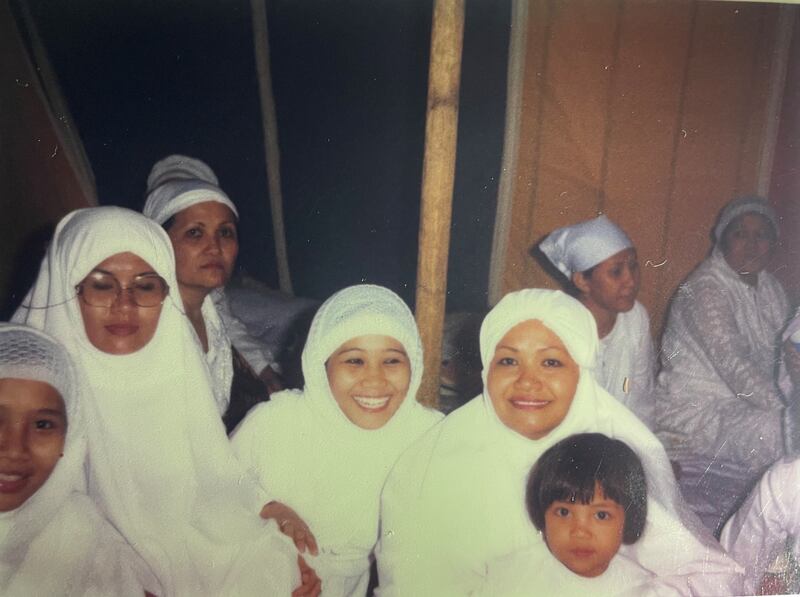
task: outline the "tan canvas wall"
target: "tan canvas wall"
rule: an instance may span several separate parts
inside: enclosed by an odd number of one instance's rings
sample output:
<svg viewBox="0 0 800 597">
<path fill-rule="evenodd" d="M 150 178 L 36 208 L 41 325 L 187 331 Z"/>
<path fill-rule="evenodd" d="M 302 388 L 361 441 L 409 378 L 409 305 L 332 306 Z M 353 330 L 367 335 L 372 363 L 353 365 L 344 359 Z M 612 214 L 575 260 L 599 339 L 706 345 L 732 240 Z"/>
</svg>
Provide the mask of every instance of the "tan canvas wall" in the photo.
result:
<svg viewBox="0 0 800 597">
<path fill-rule="evenodd" d="M 41 249 L 41 243 L 30 244 L 32 237 L 48 226 L 54 225 L 62 215 L 75 208 L 89 205 L 91 201 L 79 182 L 65 145 L 64 132 L 57 128 L 65 126 L 65 120 L 58 120 L 63 114 L 54 114 L 40 81 L 40 74 L 32 65 L 6 1 L 0 0 L 0 130 L 0 271 L 0 299 L 5 307 L 12 299 L 8 295 L 26 255 Z"/>
<path fill-rule="evenodd" d="M 532 248 L 552 229 L 605 213 L 625 229 L 636 244 L 643 269 L 641 299 L 652 315 L 655 329 L 660 329 L 667 303 L 678 283 L 709 252 L 711 226 L 720 207 L 734 195 L 767 191 L 762 171 L 769 172 L 776 127 L 766 126 L 776 118 L 783 81 L 779 54 L 787 54 L 788 44 L 781 48 L 778 35 L 788 9 L 775 5 L 714 2 L 669 2 L 568 0 L 528 2 L 524 65 L 521 74 L 521 104 L 517 125 L 518 140 L 509 192 L 511 212 L 506 230 L 498 229 L 495 234 L 508 234 L 505 249 L 495 256 L 503 265 L 494 269 L 494 298 L 510 290 L 526 287 L 558 287 L 559 281 L 536 258 Z"/>
</svg>

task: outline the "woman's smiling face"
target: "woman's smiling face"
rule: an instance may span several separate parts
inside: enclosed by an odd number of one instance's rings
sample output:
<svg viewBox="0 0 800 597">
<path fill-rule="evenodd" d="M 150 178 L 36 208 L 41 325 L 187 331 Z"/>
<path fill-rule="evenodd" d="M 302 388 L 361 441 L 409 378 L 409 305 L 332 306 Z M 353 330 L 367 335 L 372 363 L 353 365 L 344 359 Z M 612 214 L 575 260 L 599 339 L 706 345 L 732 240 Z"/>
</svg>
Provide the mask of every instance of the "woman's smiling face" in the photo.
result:
<svg viewBox="0 0 800 597">
<path fill-rule="evenodd" d="M 386 424 L 398 409 L 406 397 L 410 383 L 411 371 L 409 359 L 403 345 L 393 337 L 378 335 L 367 335 L 352 338 L 335 350 L 326 363 L 326 372 L 331 392 L 342 411 L 353 424 L 365 429 L 377 429 Z"/>
<path fill-rule="evenodd" d="M 561 423 L 569 410 L 576 390 L 580 372 L 579 368 L 558 336 L 538 320 L 529 320 L 518 324 L 509 330 L 497 345 L 487 374 L 487 389 L 497 415 L 506 426 L 532 440 L 541 439 Z"/>
</svg>

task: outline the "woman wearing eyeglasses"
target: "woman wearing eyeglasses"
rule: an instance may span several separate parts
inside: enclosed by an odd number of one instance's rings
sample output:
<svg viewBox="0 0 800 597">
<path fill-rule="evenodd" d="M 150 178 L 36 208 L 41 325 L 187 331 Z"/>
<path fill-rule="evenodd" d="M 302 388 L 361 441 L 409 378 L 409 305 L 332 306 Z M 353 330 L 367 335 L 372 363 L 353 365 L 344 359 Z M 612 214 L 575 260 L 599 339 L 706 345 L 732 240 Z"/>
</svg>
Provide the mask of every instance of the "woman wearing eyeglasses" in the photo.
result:
<svg viewBox="0 0 800 597">
<path fill-rule="evenodd" d="M 162 228 L 142 215 L 116 206 L 76 210 L 59 223 L 37 279 L 14 318 L 46 332 L 63 343 L 76 365 L 78 381 L 88 420 L 88 491 L 103 513 L 141 555 L 159 581 L 142 586 L 155 595 L 290 595 L 302 577 L 305 582 L 294 595 L 314 595 L 318 588 L 313 572 L 303 564 L 299 575 L 297 553 L 286 544 L 274 523 L 261 520 L 259 513 L 266 500 L 260 488 L 244 474 L 234 456 L 217 409 L 206 366 L 179 299 L 172 294 L 177 286 L 171 242 Z"/>
</svg>

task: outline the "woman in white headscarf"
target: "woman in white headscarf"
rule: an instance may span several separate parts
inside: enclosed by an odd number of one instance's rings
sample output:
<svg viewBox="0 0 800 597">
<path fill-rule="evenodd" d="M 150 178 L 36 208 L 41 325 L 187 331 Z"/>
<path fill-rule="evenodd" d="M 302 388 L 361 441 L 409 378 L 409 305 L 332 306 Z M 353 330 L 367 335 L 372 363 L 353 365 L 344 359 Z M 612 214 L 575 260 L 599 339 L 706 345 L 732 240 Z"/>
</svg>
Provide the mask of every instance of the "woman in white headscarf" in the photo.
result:
<svg viewBox="0 0 800 597">
<path fill-rule="evenodd" d="M 715 244 L 712 252 L 680 286 L 672 300 L 662 344 L 662 369 L 658 379 L 656 408 L 657 432 L 672 459 L 681 465 L 680 484 L 686 500 L 709 528 L 717 532 L 728 517 L 764 470 L 783 455 L 783 400 L 776 384 L 777 359 L 781 333 L 789 313 L 785 292 L 777 279 L 765 271 L 778 238 L 777 217 L 765 199 L 755 197 L 742 197 L 731 202 L 722 210 L 714 230 Z"/>
<path fill-rule="evenodd" d="M 73 211 L 59 223 L 37 279 L 14 318 L 45 331 L 63 343 L 76 365 L 79 391 L 86 407 L 88 444 L 88 491 L 101 510 L 154 571 L 160 585 L 146 589 L 160 595 L 288 595 L 298 583 L 296 555 L 275 528 L 258 517 L 265 498 L 255 480 L 246 476 L 233 455 L 215 404 L 208 373 L 180 303 L 167 292 L 177 286 L 171 245 L 164 230 L 140 214 L 114 206 Z"/>
<path fill-rule="evenodd" d="M 547 547 L 526 514 L 525 491 L 527 474 L 542 452 L 564 437 L 583 432 L 599 432 L 628 443 L 642 462 L 648 481 L 647 523 L 641 539 L 620 552 L 684 594 L 736 594 L 740 586 L 740 570 L 682 503 L 663 447 L 643 423 L 598 385 L 592 375 L 598 343 L 594 318 L 578 301 L 559 291 L 524 290 L 506 295 L 485 318 L 480 334 L 484 392 L 452 414 L 403 454 L 389 476 L 381 498 L 381 536 L 377 554 L 381 596 L 430 595 L 469 595 L 482 589 L 489 562 L 518 550 Z"/>
<path fill-rule="evenodd" d="M 378 538 L 379 496 L 387 474 L 401 452 L 442 418 L 440 414 L 422 406 L 415 400 L 423 368 L 422 347 L 414 317 L 403 301 L 394 293 L 380 286 L 362 285 L 340 290 L 324 303 L 314 318 L 302 357 L 305 389 L 282 392 L 255 408 L 235 432 L 232 439 L 237 456 L 259 477 L 272 498 L 291 507 L 308 525 L 319 545 L 319 556 L 309 561 L 322 580 L 322 596 L 365 596 L 373 547 Z M 393 349 L 387 338 L 399 343 Z M 345 379 L 345 392 L 338 391 Z"/>
<path fill-rule="evenodd" d="M 25 326 L 2 323 L 0 327 L 0 474 L 3 488 L 0 500 L 0 593 L 8 597 L 27 597 L 31 595 L 61 595 L 75 597 L 114 595 L 140 597 L 144 595 L 144 586 L 157 585 L 147 567 L 132 548 L 101 515 L 83 489 L 83 468 L 86 452 L 85 423 L 71 363 L 63 347 L 41 332 Z"/>
<path fill-rule="evenodd" d="M 636 249 L 628 236 L 604 214 L 597 218 L 555 230 L 540 243 L 540 249 L 576 290 L 576 296 L 592 313 L 596 321 L 600 340 L 596 378 L 603 387 L 650 426 L 654 415 L 652 394 L 654 382 L 655 360 L 648 313 L 643 305 L 636 300 L 640 283 L 640 272 Z"/>
<path fill-rule="evenodd" d="M 252 338 L 243 324 L 232 315 L 223 291 L 232 274 L 239 248 L 237 232 L 239 214 L 235 205 L 219 186 L 218 179 L 209 166 L 200 160 L 182 155 L 170 155 L 154 165 L 147 180 L 147 197 L 142 213 L 166 228 L 175 252 L 178 288 L 184 307 L 206 356 L 220 414 L 225 414 L 229 409 L 234 372 L 231 344 L 272 391 L 278 388 L 274 357 L 265 346 Z M 237 420 L 225 421 L 231 430 L 247 410 L 235 403 L 230 414 Z"/>
</svg>

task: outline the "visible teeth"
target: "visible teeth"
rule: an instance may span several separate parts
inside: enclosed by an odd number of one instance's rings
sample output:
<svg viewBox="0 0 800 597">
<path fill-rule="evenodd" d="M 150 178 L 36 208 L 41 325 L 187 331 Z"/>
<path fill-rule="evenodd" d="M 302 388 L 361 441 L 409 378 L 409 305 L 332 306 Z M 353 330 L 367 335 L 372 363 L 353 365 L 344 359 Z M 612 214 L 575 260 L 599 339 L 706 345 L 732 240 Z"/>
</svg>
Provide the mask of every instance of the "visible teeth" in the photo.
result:
<svg viewBox="0 0 800 597">
<path fill-rule="evenodd" d="M 18 481 L 18 480 L 22 479 L 22 475 L 16 474 L 6 474 L 0 473 L 0 482 Z"/>
<path fill-rule="evenodd" d="M 366 409 L 378 409 L 384 407 L 388 403 L 391 398 L 390 396 L 375 397 L 355 396 L 352 398 L 362 407 Z"/>
</svg>

